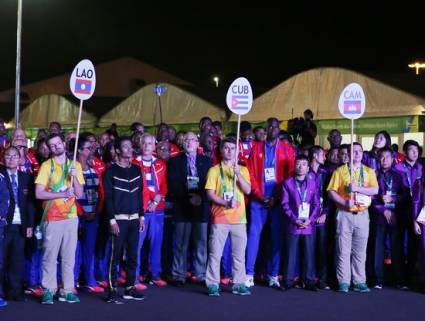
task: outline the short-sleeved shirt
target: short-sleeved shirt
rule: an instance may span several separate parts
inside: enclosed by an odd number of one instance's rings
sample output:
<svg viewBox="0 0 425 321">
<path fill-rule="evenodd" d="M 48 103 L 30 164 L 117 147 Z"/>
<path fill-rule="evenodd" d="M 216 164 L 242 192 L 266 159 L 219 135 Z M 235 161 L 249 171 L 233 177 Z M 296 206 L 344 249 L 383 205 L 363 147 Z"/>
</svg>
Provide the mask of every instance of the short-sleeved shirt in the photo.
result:
<svg viewBox="0 0 425 321">
<path fill-rule="evenodd" d="M 343 199 L 348 200 L 350 199 L 351 195 L 349 186 L 351 182 L 350 177 L 350 172 L 347 163 L 334 171 L 332 177 L 328 186 L 327 191 L 331 191 L 332 190 L 338 193 Z M 378 187 L 378 184 L 376 176 L 375 171 L 367 166 L 362 165 L 352 172 L 354 173 L 354 178 L 358 185 L 362 185 L 364 187 Z M 365 206 L 361 206 L 356 204 L 349 210 L 352 212 L 360 212 L 366 210 L 370 205 Z M 338 203 L 337 207 L 341 207 Z M 363 180 L 362 184 L 359 183 Z"/>
<path fill-rule="evenodd" d="M 220 205 L 213 203 L 211 208 L 212 216 L 212 224 L 247 224 L 244 195 L 236 183 L 236 191 L 234 192 L 234 196 L 237 201 L 237 208 L 233 209 L 227 209 Z M 223 197 L 224 191 L 228 192 L 233 190 L 233 182 L 234 172 L 233 167 L 227 166 L 222 162 L 209 169 L 205 189 L 210 190 L 214 190 L 216 195 Z M 240 165 L 240 171 L 245 181 L 249 183 L 249 173 L 246 167 Z M 222 166 L 223 174 L 223 181 L 225 186 L 223 186 L 220 171 L 220 165 Z"/>
<path fill-rule="evenodd" d="M 65 166 L 70 166 L 72 160 L 67 160 L 66 164 L 60 165 L 53 157 L 53 169 L 52 166 L 52 159 L 49 159 L 41 164 L 40 170 L 36 179 L 35 184 L 39 184 L 45 186 L 46 191 L 52 191 L 52 187 L 60 182 Z M 62 198 L 58 199 L 51 200 L 45 219 L 47 221 L 56 221 L 74 218 L 77 216 L 77 211 L 75 203 L 75 198 L 65 199 Z M 80 163 L 76 162 L 75 167 L 77 171 L 77 178 L 79 183 L 83 185 L 85 184 L 82 168 Z M 71 186 L 71 175 L 69 171 L 62 187 L 60 190 L 64 190 Z M 43 207 L 48 203 L 44 202 Z"/>
</svg>

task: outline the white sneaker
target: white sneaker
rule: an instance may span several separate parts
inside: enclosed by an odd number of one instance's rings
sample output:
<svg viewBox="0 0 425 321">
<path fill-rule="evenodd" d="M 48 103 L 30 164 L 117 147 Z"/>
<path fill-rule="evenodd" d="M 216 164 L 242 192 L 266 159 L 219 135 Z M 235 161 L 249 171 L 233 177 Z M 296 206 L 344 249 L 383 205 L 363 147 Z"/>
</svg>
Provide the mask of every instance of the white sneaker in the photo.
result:
<svg viewBox="0 0 425 321">
<path fill-rule="evenodd" d="M 280 283 L 277 276 L 269 276 L 269 287 L 278 288 L 280 288 Z"/>
<path fill-rule="evenodd" d="M 247 275 L 247 278 L 245 282 L 245 286 L 249 288 L 254 286 L 255 285 L 254 282 L 254 277 L 250 275 Z"/>
</svg>

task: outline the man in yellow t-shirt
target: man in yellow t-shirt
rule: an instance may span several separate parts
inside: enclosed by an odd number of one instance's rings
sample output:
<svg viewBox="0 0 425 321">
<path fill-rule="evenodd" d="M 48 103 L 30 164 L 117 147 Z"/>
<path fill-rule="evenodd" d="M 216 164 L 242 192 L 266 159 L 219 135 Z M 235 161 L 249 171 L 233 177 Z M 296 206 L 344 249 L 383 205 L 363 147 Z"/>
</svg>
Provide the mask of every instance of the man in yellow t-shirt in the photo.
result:
<svg viewBox="0 0 425 321">
<path fill-rule="evenodd" d="M 247 240 L 246 223 L 246 216 L 244 194 L 249 194 L 251 190 L 249 173 L 246 167 L 235 164 L 236 154 L 236 140 L 231 137 L 223 139 L 220 146 L 222 158 L 222 162 L 211 168 L 208 173 L 205 189 L 208 197 L 212 203 L 211 214 L 212 212 L 211 231 L 209 239 L 209 250 L 208 263 L 206 275 L 206 284 L 208 288 L 208 294 L 211 296 L 219 296 L 220 270 L 220 262 L 226 240 L 229 234 L 231 238 L 232 256 L 232 262 L 233 286 L 232 293 L 240 295 L 249 295 L 251 294 L 244 284 L 246 278 L 245 269 L 245 253 Z M 236 184 L 235 189 L 233 182 L 236 177 Z"/>
<path fill-rule="evenodd" d="M 58 254 L 61 258 L 62 278 L 64 287 L 60 294 L 59 300 L 72 303 L 79 302 L 79 298 L 73 293 L 74 285 L 74 273 L 75 255 L 78 237 L 78 222 L 75 198 L 83 196 L 83 186 L 85 182 L 80 164 L 76 162 L 74 166 L 66 156 L 64 139 L 58 134 L 51 134 L 46 141 L 53 157 L 43 163 L 35 182 L 36 186 L 36 198 L 44 201 L 43 226 L 43 234 L 42 283 L 43 289 L 42 304 L 53 304 L 53 297 L 57 289 L 57 281 L 56 274 Z"/>
<path fill-rule="evenodd" d="M 353 143 L 353 161 L 353 177 L 350 176 L 350 165 L 346 164 L 338 168 L 333 174 L 327 189 L 330 199 L 335 202 L 338 208 L 336 215 L 336 269 L 340 292 L 348 292 L 352 280 L 354 285 L 353 290 L 359 292 L 371 292 L 366 284 L 366 276 L 365 269 L 367 244 L 369 233 L 369 217 L 368 208 L 371 204 L 371 196 L 378 194 L 378 184 L 375 172 L 370 168 L 362 165 L 363 150 L 361 144 L 357 143 Z"/>
</svg>

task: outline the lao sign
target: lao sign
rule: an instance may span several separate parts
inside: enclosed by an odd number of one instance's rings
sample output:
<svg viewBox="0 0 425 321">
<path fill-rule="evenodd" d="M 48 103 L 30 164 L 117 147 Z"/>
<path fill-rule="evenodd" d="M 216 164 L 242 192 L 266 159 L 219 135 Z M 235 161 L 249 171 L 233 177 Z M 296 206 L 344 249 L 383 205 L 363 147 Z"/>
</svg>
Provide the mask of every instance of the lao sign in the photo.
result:
<svg viewBox="0 0 425 321">
<path fill-rule="evenodd" d="M 360 118 L 364 114 L 366 105 L 366 100 L 363 89 L 359 84 L 355 83 L 351 83 L 345 87 L 341 92 L 338 104 L 339 110 L 342 116 L 349 119 L 356 119 Z"/>
<path fill-rule="evenodd" d="M 77 64 L 73 71 L 71 75 L 70 82 L 70 89 L 74 96 L 81 100 L 86 100 L 90 98 L 93 94 L 95 89 L 96 83 L 96 76 L 94 66 L 90 60 L 84 59 Z"/>
<path fill-rule="evenodd" d="M 227 105 L 230 110 L 234 113 L 240 115 L 245 115 L 251 110 L 253 99 L 252 89 L 250 84 L 248 80 L 244 77 L 240 77 L 235 80 L 230 86 L 227 93 L 226 100 Z"/>
</svg>

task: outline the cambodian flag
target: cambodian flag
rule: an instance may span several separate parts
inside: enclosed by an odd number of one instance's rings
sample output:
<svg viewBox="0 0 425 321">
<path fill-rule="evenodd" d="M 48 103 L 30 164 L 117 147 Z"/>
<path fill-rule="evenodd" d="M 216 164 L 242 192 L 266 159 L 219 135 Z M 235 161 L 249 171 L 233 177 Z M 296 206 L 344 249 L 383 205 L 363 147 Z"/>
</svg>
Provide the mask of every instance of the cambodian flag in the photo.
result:
<svg viewBox="0 0 425 321">
<path fill-rule="evenodd" d="M 352 101 L 344 101 L 344 113 L 347 114 L 361 114 L 361 101 L 356 101 L 350 100 Z"/>
<path fill-rule="evenodd" d="M 75 83 L 75 93 L 84 94 L 90 94 L 91 92 L 91 88 L 92 82 L 91 80 L 81 79 L 76 78 Z"/>
<path fill-rule="evenodd" d="M 249 96 L 247 95 L 233 95 L 232 98 L 232 109 L 243 110 L 249 109 L 248 108 L 248 104 Z"/>
</svg>

